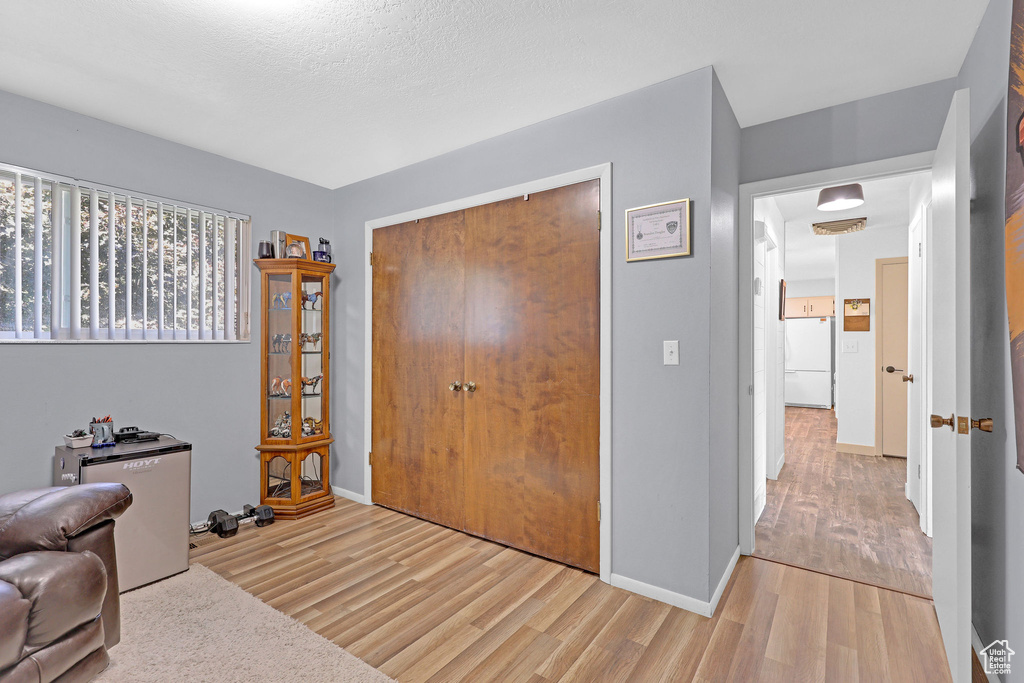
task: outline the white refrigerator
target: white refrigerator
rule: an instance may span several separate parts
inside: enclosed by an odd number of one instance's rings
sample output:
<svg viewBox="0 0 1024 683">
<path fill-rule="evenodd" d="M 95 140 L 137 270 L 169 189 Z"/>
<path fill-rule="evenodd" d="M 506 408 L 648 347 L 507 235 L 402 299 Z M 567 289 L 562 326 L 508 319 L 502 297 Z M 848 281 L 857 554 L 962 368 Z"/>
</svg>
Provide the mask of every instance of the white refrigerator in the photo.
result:
<svg viewBox="0 0 1024 683">
<path fill-rule="evenodd" d="M 784 399 L 786 405 L 826 408 L 833 407 L 834 349 L 835 317 L 789 319 L 785 320 L 785 370 Z"/>
</svg>

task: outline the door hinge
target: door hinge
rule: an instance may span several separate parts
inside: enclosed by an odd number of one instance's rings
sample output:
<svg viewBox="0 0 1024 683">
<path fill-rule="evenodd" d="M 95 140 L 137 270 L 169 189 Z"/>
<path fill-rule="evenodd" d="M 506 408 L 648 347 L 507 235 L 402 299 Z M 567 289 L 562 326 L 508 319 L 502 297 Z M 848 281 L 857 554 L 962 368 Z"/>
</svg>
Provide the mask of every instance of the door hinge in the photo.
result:
<svg viewBox="0 0 1024 683">
<path fill-rule="evenodd" d="M 368 457 L 368 461 L 371 467 L 373 464 L 373 453 L 371 452 L 369 452 Z"/>
<path fill-rule="evenodd" d="M 369 254 L 369 262 L 370 266 L 373 266 L 373 254 L 372 250 Z"/>
<path fill-rule="evenodd" d="M 922 244 L 923 243 L 919 242 L 918 247 L 918 257 L 922 257 Z"/>
<path fill-rule="evenodd" d="M 597 227 L 598 231 L 601 231 L 602 224 L 601 219 L 601 213 L 600 209 L 597 213 L 598 217 L 598 223 Z"/>
<path fill-rule="evenodd" d="M 918 464 L 917 472 L 917 476 L 920 480 L 922 471 L 921 467 L 921 464 Z"/>
<path fill-rule="evenodd" d="M 598 501 L 597 506 L 597 512 L 598 512 L 597 516 L 599 523 L 601 520 L 601 503 L 602 502 Z"/>
</svg>

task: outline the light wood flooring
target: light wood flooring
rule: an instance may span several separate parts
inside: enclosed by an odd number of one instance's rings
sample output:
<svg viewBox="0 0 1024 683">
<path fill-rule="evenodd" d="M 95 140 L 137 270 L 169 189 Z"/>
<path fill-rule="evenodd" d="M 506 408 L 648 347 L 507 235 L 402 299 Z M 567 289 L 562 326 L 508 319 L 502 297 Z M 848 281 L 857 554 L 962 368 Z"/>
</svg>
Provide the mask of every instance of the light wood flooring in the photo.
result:
<svg viewBox="0 0 1024 683">
<path fill-rule="evenodd" d="M 950 678 L 931 601 L 762 560 L 742 556 L 713 617 L 709 619 L 604 584 L 593 575 L 376 506 L 366 506 L 338 498 L 337 507 L 298 521 L 281 521 L 260 529 L 246 524 L 233 539 L 206 538 L 190 557 L 400 681 L 499 681 L 537 683 L 561 681 L 946 681 Z"/>
<path fill-rule="evenodd" d="M 923 596 L 931 596 L 931 539 L 921 532 L 917 512 L 905 496 L 906 468 L 905 459 L 837 453 L 836 446 L 836 417 L 832 410 L 786 407 L 785 464 L 777 481 L 767 481 L 767 505 L 756 526 L 755 556 L 785 562 L 835 575 Z"/>
</svg>

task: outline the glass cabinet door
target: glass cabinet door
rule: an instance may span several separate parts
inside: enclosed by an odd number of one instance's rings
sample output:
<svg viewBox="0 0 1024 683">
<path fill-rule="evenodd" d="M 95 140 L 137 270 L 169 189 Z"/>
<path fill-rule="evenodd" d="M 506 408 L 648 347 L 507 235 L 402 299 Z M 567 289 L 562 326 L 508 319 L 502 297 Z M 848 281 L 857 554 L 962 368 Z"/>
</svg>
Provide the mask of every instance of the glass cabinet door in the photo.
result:
<svg viewBox="0 0 1024 683">
<path fill-rule="evenodd" d="M 300 333 L 298 342 L 301 353 L 300 376 L 301 408 L 302 415 L 300 439 L 307 440 L 323 437 L 325 428 L 324 415 L 324 389 L 326 382 L 327 365 L 325 361 L 326 347 L 325 295 L 327 283 L 322 275 L 302 274 L 300 288 Z"/>
<path fill-rule="evenodd" d="M 294 390 L 292 376 L 292 331 L 293 291 L 291 274 L 267 274 L 268 303 L 266 336 L 267 342 L 266 370 L 267 374 L 267 424 L 265 428 L 269 439 L 290 439 L 292 435 L 291 398 Z"/>
</svg>

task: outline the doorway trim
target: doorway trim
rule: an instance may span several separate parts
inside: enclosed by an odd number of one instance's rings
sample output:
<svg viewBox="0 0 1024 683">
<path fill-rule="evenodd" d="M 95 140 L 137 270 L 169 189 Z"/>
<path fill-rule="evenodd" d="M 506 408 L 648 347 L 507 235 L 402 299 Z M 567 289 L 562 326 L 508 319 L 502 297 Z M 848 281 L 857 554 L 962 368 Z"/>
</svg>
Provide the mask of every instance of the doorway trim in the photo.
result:
<svg viewBox="0 0 1024 683">
<path fill-rule="evenodd" d="M 737 390 L 739 409 L 738 516 L 740 552 L 745 555 L 753 554 L 755 547 L 755 521 L 753 517 L 754 493 L 753 396 L 754 335 L 753 272 L 754 201 L 758 198 L 800 191 L 830 184 L 842 184 L 930 170 L 934 151 L 920 153 L 870 162 L 741 184 L 739 188 L 739 316 L 739 374 Z"/>
<path fill-rule="evenodd" d="M 604 583 L 611 583 L 611 532 L 612 510 L 611 479 L 611 337 L 612 204 L 611 200 L 612 164 L 605 163 L 598 165 L 401 213 L 370 220 L 365 223 L 364 244 L 364 451 L 368 455 L 362 458 L 364 492 L 361 496 L 344 490 L 335 490 L 340 495 L 365 504 L 372 504 L 372 470 L 369 462 L 372 440 L 372 272 L 369 261 L 373 243 L 373 230 L 391 225 L 448 213 L 595 179 L 600 181 L 600 342 L 599 453 L 599 493 L 600 497 L 599 546 L 599 576 Z"/>
<path fill-rule="evenodd" d="M 883 344 L 882 315 L 884 300 L 881 284 L 883 266 L 890 265 L 907 264 L 909 269 L 909 256 L 876 259 L 875 270 L 875 292 L 874 313 L 876 322 L 875 329 L 875 353 L 876 365 L 881 368 L 879 364 L 883 354 Z M 875 444 L 874 455 L 879 457 L 883 456 L 883 427 L 884 415 L 882 401 L 882 373 L 877 371 L 875 385 Z M 909 368 L 905 368 L 903 372 L 910 372 Z M 908 339 L 909 337 L 909 318 L 908 320 Z"/>
</svg>

